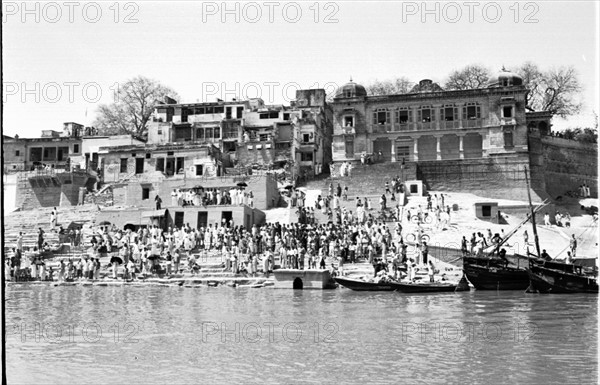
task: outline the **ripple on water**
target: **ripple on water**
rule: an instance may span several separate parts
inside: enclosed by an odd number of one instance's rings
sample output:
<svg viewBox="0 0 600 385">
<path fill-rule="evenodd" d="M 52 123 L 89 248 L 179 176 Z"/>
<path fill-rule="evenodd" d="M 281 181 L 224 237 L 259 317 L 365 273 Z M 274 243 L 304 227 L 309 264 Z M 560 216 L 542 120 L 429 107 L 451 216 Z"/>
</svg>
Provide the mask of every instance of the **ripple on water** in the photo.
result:
<svg viewBox="0 0 600 385">
<path fill-rule="evenodd" d="M 315 291 L 262 290 L 152 287 L 58 287 L 12 285 L 7 288 L 6 316 L 7 334 L 7 375 L 10 383 L 167 383 L 197 383 L 199 378 L 206 383 L 258 382 L 265 383 L 363 383 L 367 382 L 388 383 L 417 382 L 437 383 L 498 381 L 513 383 L 597 383 L 596 373 L 589 370 L 597 367 L 597 296 L 550 296 L 528 295 L 521 292 L 473 292 L 442 294 L 405 295 L 398 293 L 358 293 L 347 290 Z M 36 323 L 77 327 L 74 341 L 49 342 L 46 338 L 34 339 L 30 327 Z M 82 337 L 82 328 L 91 324 L 103 331 L 100 339 L 92 344 Z M 24 342 L 19 331 L 20 325 L 30 326 Z"/>
</svg>

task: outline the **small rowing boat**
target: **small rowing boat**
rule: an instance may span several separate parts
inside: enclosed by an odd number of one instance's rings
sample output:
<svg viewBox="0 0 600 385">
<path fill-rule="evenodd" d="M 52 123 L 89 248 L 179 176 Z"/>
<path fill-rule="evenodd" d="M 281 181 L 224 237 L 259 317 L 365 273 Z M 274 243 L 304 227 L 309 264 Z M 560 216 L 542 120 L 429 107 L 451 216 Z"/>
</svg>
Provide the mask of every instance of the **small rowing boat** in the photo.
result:
<svg viewBox="0 0 600 385">
<path fill-rule="evenodd" d="M 419 283 L 400 282 L 396 283 L 389 283 L 394 289 L 403 293 L 419 293 L 442 292 L 452 292 L 456 291 L 458 285 L 457 283 L 441 282 L 429 282 Z"/>
<path fill-rule="evenodd" d="M 361 280 L 346 278 L 339 277 L 335 277 L 334 280 L 339 284 L 343 286 L 352 290 L 359 291 L 392 291 L 397 290 L 392 287 L 392 283 L 388 282 L 369 282 Z"/>
</svg>

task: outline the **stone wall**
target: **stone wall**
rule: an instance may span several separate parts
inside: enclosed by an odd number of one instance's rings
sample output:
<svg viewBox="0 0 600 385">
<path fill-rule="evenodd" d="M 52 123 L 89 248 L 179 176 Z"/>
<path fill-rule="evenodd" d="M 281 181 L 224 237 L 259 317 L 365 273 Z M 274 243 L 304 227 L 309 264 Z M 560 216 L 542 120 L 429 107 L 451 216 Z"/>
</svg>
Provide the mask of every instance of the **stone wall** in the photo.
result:
<svg viewBox="0 0 600 385">
<path fill-rule="evenodd" d="M 493 157 L 474 160 L 461 160 L 438 162 L 418 162 L 418 168 L 417 177 L 424 182 L 428 190 L 462 192 L 493 198 L 502 199 L 528 200 L 524 168 L 529 168 L 528 158 L 524 156 L 515 157 Z M 531 182 L 532 201 L 540 201 L 548 197 L 544 190 L 538 187 L 543 183 L 537 175 Z"/>
<path fill-rule="evenodd" d="M 598 145 L 578 142 L 578 141 L 540 135 L 535 131 L 530 134 L 529 142 L 532 170 L 537 178 L 541 180 L 545 190 L 554 198 L 562 195 L 569 191 L 577 191 L 579 185 L 586 183 L 590 188 L 592 196 L 598 197 L 598 176 L 597 172 L 598 162 Z"/>
</svg>

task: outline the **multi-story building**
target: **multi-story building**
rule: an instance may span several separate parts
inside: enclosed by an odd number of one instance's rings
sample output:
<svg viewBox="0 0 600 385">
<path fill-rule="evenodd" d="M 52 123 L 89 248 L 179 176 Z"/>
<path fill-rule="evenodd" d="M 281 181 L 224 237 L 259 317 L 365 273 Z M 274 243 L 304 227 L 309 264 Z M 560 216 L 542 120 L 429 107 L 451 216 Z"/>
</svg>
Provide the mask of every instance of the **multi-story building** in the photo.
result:
<svg viewBox="0 0 600 385">
<path fill-rule="evenodd" d="M 364 86 L 351 82 L 341 87 L 334 99 L 332 106 L 334 112 L 333 159 L 339 161 L 360 159 L 361 154 L 375 154 L 387 161 L 431 161 L 487 158 L 499 155 L 527 153 L 527 129 L 525 113 L 525 99 L 527 91 L 518 75 L 508 72 L 502 72 L 486 88 L 455 91 L 445 91 L 438 85 L 430 80 L 422 80 L 407 94 L 375 96 L 368 96 Z"/>
<path fill-rule="evenodd" d="M 40 138 L 19 138 L 17 134 L 14 138 L 4 137 L 3 144 L 4 171 L 29 171 L 40 167 L 56 169 L 64 169 L 66 165 L 70 162 L 72 157 L 81 155 L 82 147 L 82 141 L 81 134 L 85 126 L 72 122 L 64 123 L 64 127 L 63 131 L 47 130 L 42 130 L 42 134 Z"/>
</svg>

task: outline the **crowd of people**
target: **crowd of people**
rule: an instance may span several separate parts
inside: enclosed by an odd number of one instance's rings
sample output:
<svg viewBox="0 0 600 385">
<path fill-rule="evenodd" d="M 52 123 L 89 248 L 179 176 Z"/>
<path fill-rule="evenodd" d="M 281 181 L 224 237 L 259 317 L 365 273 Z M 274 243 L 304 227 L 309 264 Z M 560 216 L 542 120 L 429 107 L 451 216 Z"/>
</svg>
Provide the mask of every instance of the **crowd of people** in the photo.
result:
<svg viewBox="0 0 600 385">
<path fill-rule="evenodd" d="M 206 189 L 202 188 L 178 189 L 174 189 L 171 193 L 171 202 L 172 206 L 198 206 L 221 205 L 247 205 L 253 208 L 254 202 L 254 196 L 251 190 L 247 191 L 241 187 L 235 187 L 230 189 L 222 188 L 210 188 Z M 157 209 L 160 209 L 160 204 L 157 204 Z"/>
</svg>

